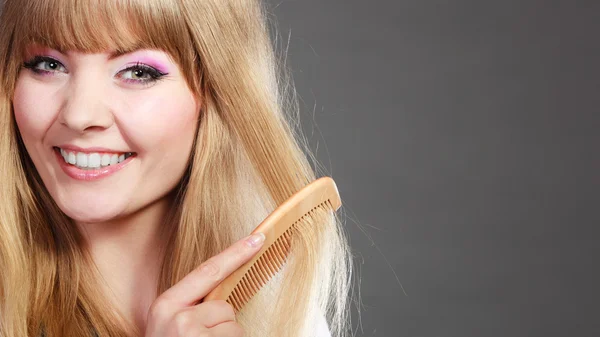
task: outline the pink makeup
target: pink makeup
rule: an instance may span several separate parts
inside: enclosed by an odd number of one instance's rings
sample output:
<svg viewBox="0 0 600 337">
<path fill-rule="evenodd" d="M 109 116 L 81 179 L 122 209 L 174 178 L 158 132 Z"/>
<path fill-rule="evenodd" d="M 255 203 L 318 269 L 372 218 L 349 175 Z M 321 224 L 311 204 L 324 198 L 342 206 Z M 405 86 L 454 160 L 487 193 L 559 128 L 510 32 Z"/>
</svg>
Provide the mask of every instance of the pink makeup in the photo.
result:
<svg viewBox="0 0 600 337">
<path fill-rule="evenodd" d="M 161 62 L 151 57 L 147 56 L 143 56 L 141 57 L 137 57 L 135 62 L 134 63 L 138 62 L 152 67 L 164 74 L 166 74 L 170 72 L 169 68 Z"/>
</svg>

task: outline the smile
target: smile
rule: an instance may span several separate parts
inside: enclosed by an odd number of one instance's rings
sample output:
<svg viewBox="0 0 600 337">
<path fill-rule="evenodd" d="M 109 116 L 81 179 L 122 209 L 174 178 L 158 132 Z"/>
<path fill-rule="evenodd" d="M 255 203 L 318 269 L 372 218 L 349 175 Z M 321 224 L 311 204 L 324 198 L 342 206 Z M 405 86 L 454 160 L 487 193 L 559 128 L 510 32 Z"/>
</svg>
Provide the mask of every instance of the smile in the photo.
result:
<svg viewBox="0 0 600 337">
<path fill-rule="evenodd" d="M 118 164 L 121 163 L 134 154 L 133 152 L 119 153 L 88 153 L 69 151 L 56 147 L 55 150 L 58 149 L 65 162 L 81 169 L 91 170 Z"/>
<path fill-rule="evenodd" d="M 137 156 L 135 152 L 116 153 L 98 152 L 87 153 L 61 149 L 55 146 L 53 149 L 59 165 L 66 174 L 70 177 L 77 180 L 88 181 L 96 180 L 107 177 L 117 172 L 123 168 Z"/>
</svg>

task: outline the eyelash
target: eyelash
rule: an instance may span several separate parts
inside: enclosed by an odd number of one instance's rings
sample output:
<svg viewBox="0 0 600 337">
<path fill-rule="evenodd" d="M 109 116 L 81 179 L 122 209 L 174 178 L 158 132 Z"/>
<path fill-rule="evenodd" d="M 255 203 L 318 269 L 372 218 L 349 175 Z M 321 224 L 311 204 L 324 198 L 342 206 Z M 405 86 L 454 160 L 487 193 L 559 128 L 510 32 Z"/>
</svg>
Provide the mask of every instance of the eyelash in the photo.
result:
<svg viewBox="0 0 600 337">
<path fill-rule="evenodd" d="M 158 81 L 164 78 L 164 77 L 169 74 L 161 72 L 156 69 L 152 67 L 139 62 L 136 63 L 136 64 L 125 69 L 119 72 L 119 74 L 131 71 L 141 70 L 151 78 L 142 80 L 128 79 L 122 79 L 127 83 L 139 84 L 144 85 L 149 85 Z M 64 67 L 61 62 L 53 58 L 45 56 L 41 56 L 37 55 L 39 56 L 34 56 L 31 60 L 24 62 L 23 67 L 29 69 L 35 73 L 45 76 L 51 75 L 57 71 L 50 71 L 36 68 L 40 63 L 45 62 L 52 63 L 56 63 L 60 66 Z"/>
</svg>

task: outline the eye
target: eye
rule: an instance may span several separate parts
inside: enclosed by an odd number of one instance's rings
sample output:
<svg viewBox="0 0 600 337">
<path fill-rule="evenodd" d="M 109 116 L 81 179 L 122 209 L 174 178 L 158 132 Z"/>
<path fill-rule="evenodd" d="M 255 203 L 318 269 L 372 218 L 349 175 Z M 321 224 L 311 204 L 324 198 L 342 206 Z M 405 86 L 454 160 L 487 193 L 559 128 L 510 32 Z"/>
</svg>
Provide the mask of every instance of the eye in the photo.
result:
<svg viewBox="0 0 600 337">
<path fill-rule="evenodd" d="M 30 69 L 34 72 L 40 74 L 45 74 L 57 72 L 67 72 L 66 68 L 62 64 L 62 63 L 50 57 L 45 56 L 41 56 L 37 55 L 39 56 L 34 56 L 31 60 L 24 62 L 23 67 Z"/>
<path fill-rule="evenodd" d="M 117 77 L 122 78 L 126 83 L 143 84 L 150 84 L 159 80 L 163 78 L 167 74 L 159 71 L 153 67 L 140 63 L 138 63 L 133 66 L 127 68 L 118 73 Z"/>
<path fill-rule="evenodd" d="M 161 79 L 168 74 L 161 72 L 153 67 L 143 64 L 138 62 L 138 63 L 121 71 L 116 76 L 128 83 L 149 85 Z M 62 63 L 54 58 L 38 55 L 23 63 L 23 67 L 29 69 L 38 74 L 45 75 L 50 75 L 54 73 L 61 72 L 67 73 L 68 72 Z"/>
</svg>

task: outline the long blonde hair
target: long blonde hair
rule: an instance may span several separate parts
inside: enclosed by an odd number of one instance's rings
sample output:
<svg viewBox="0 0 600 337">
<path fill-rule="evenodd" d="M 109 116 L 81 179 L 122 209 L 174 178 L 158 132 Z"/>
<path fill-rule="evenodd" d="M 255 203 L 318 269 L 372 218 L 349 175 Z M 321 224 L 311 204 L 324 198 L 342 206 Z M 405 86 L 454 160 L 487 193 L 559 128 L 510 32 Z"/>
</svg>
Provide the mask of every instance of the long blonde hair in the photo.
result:
<svg viewBox="0 0 600 337">
<path fill-rule="evenodd" d="M 169 240 L 161 270 L 157 295 L 169 288 L 208 258 L 218 253 L 248 233 L 275 207 L 315 178 L 320 168 L 311 166 L 312 157 L 298 129 L 294 91 L 274 47 L 267 11 L 259 0 L 114 0 L 92 1 L 68 0 L 6 0 L 0 20 L 0 175 L 0 337 L 46 336 L 87 336 L 94 332 L 99 336 L 139 336 L 139 331 L 111 306 L 98 283 L 100 279 L 82 240 L 73 223 L 55 204 L 42 182 L 21 141 L 11 102 L 16 80 L 23 61 L 21 52 L 26 44 L 34 42 L 62 50 L 101 52 L 111 49 L 126 52 L 141 48 L 156 48 L 168 52 L 184 71 L 189 86 L 202 100 L 197 135 L 187 171 L 173 193 L 174 207 L 164 227 Z M 348 332 L 352 260 L 345 232 L 338 217 L 321 213 L 322 219 L 304 229 L 294 242 L 298 248 L 282 273 L 257 295 L 237 317 L 247 336 L 307 336 L 319 315 L 326 315 L 333 337 L 346 336 Z"/>
</svg>

